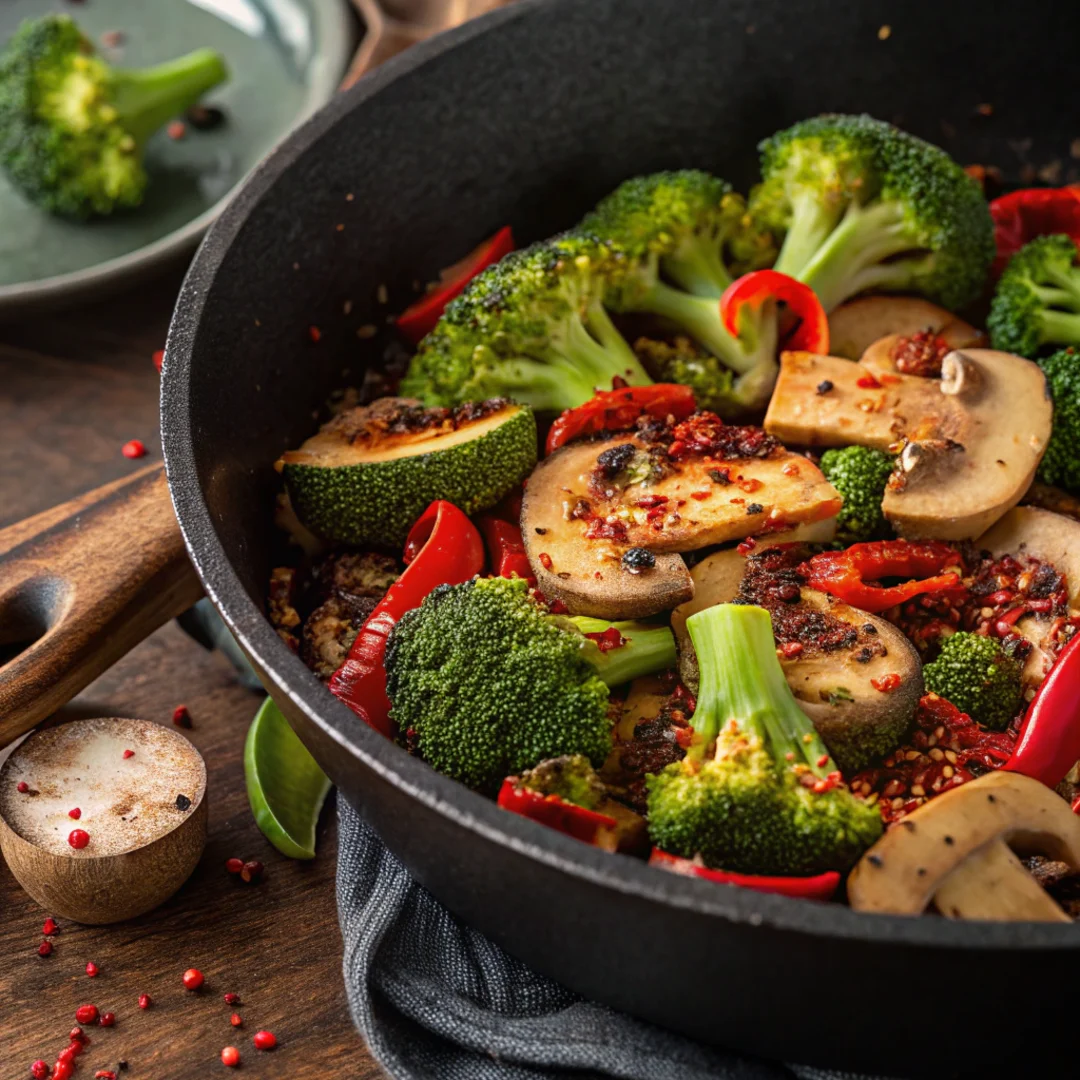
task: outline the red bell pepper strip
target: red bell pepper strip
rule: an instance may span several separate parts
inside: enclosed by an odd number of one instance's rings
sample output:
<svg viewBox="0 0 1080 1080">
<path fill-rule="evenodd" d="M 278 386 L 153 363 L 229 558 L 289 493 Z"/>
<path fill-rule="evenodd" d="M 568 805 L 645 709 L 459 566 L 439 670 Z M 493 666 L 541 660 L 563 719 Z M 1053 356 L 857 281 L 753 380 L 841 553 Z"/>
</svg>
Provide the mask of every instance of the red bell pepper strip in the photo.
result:
<svg viewBox="0 0 1080 1080">
<path fill-rule="evenodd" d="M 1035 188 L 1018 190 L 993 200 L 988 206 L 994 222 L 996 255 L 992 270 L 994 278 L 999 276 L 1012 256 L 1031 240 L 1041 235 L 1056 234 L 1068 234 L 1080 248 L 1080 183 L 1060 188 Z"/>
<path fill-rule="evenodd" d="M 687 876 L 693 876 L 724 884 L 732 884 L 762 892 L 779 894 L 790 897 L 827 901 L 833 897 L 840 883 L 840 874 L 834 870 L 810 877 L 788 877 L 749 875 L 727 871 L 710 869 L 683 858 L 672 855 L 653 847 L 649 860 L 649 865 Z"/>
<path fill-rule="evenodd" d="M 618 825 L 614 818 L 571 803 L 554 794 L 541 794 L 523 786 L 518 777 L 506 777 L 498 794 L 497 803 L 502 808 L 531 819 L 584 842 L 593 844 L 602 829 L 614 830 Z"/>
<path fill-rule="evenodd" d="M 581 437 L 609 431 L 630 430 L 642 415 L 663 420 L 670 415 L 678 421 L 687 418 L 697 409 L 692 389 L 681 384 L 661 383 L 647 386 L 625 387 L 597 392 L 593 398 L 577 407 L 563 412 L 552 425 L 547 438 L 546 453 L 550 454 L 566 443 Z"/>
<path fill-rule="evenodd" d="M 413 525 L 406 542 L 406 569 L 371 613 L 356 638 L 345 661 L 331 677 L 328 689 L 373 729 L 388 737 L 392 734 L 384 661 L 388 636 L 402 615 L 418 606 L 429 593 L 439 585 L 464 583 L 484 569 L 484 549 L 480 534 L 463 512 L 451 503 L 437 499 Z"/>
<path fill-rule="evenodd" d="M 960 557 L 950 545 L 937 541 L 920 543 L 898 540 L 855 544 L 842 551 L 827 551 L 815 555 L 800 568 L 807 576 L 810 587 L 837 597 L 852 606 L 871 613 L 878 613 L 918 595 L 962 588 L 959 572 Z M 872 583 L 887 577 L 902 577 L 914 579 L 892 587 L 883 587 Z"/>
<path fill-rule="evenodd" d="M 413 344 L 417 344 L 433 329 L 449 303 L 461 293 L 469 282 L 481 272 L 514 250 L 515 244 L 511 229 L 506 225 L 459 263 L 445 271 L 439 284 L 431 291 L 408 307 L 396 320 L 396 325 L 404 337 Z"/>
<path fill-rule="evenodd" d="M 1050 787 L 1056 787 L 1080 759 L 1080 633 L 1068 642 L 1039 688 L 1027 711 L 1016 746 L 1009 760 L 1001 767 L 1005 770 L 1017 772 L 1040 781 Z"/>
<path fill-rule="evenodd" d="M 515 576 L 523 578 L 535 583 L 531 568 L 525 553 L 522 535 L 519 527 L 516 523 L 497 516 L 492 512 L 479 515 L 476 519 L 476 523 L 480 530 L 487 548 L 489 564 L 492 573 L 496 576 L 507 578 Z"/>
<path fill-rule="evenodd" d="M 830 341 L 827 315 L 817 296 L 810 287 L 785 274 L 769 269 L 750 272 L 735 280 L 724 292 L 720 301 L 721 318 L 726 329 L 734 336 L 738 336 L 740 321 L 746 312 L 757 312 L 769 299 L 784 302 L 799 322 L 782 344 L 784 349 L 828 355 Z"/>
</svg>

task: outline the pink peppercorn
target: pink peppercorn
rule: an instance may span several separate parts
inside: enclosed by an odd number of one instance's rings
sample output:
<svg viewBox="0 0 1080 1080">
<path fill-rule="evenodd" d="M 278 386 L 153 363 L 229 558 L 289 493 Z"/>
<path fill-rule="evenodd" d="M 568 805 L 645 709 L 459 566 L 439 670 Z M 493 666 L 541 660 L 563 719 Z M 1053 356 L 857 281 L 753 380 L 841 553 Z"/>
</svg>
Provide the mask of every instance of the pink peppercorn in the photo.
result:
<svg viewBox="0 0 1080 1080">
<path fill-rule="evenodd" d="M 85 969 L 87 976 L 92 978 L 97 976 L 99 972 L 97 965 L 92 962 L 88 962 Z"/>
<path fill-rule="evenodd" d="M 81 817 L 81 809 L 77 807 L 69 811 L 68 814 L 69 818 L 75 820 L 79 820 Z"/>
<path fill-rule="evenodd" d="M 190 713 L 186 705 L 181 704 L 176 707 L 172 715 L 172 723 L 177 726 L 187 729 L 193 728 Z"/>
<path fill-rule="evenodd" d="M 271 1050 L 275 1048 L 277 1044 L 276 1038 L 270 1031 L 260 1030 L 253 1036 L 253 1042 L 256 1048 L 260 1050 Z"/>
<path fill-rule="evenodd" d="M 71 831 L 68 838 L 68 843 L 73 849 L 80 850 L 86 848 L 90 841 L 90 835 L 84 830 L 80 829 L 76 829 Z"/>
<path fill-rule="evenodd" d="M 230 1017 L 230 1024 L 234 1027 L 238 1027 L 242 1026 L 243 1021 L 240 1015 L 234 1012 Z"/>
<path fill-rule="evenodd" d="M 203 974 L 197 969 L 192 968 L 185 971 L 182 977 L 182 981 L 185 988 L 191 991 L 195 991 L 202 987 L 204 980 Z"/>
<path fill-rule="evenodd" d="M 90 1025 L 96 1023 L 99 1017 L 99 1013 L 97 1007 L 92 1004 L 87 1004 L 79 1007 L 76 1011 L 76 1021 L 80 1024 Z"/>
<path fill-rule="evenodd" d="M 55 920 L 51 917 L 47 917 L 43 925 L 42 933 L 47 936 L 52 935 L 57 933 L 59 928 Z"/>
<path fill-rule="evenodd" d="M 25 781 L 19 781 L 16 786 L 17 792 L 22 793 L 27 793 L 29 790 L 29 784 Z"/>
<path fill-rule="evenodd" d="M 240 1055 L 238 1050 L 232 1046 L 223 1048 L 220 1055 L 222 1063 L 228 1067 L 237 1067 L 240 1063 Z"/>
<path fill-rule="evenodd" d="M 232 857 L 226 860 L 225 867 L 228 873 L 233 874 L 240 874 L 244 867 L 244 863 L 242 859 L 236 857 Z"/>
<path fill-rule="evenodd" d="M 125 749 L 122 754 L 122 756 L 125 760 L 130 758 L 134 756 L 135 751 L 130 749 Z"/>
<path fill-rule="evenodd" d="M 145 1010 L 151 1007 L 152 1001 L 151 997 L 149 995 L 144 993 L 139 996 L 138 1003 L 139 1008 Z"/>
<path fill-rule="evenodd" d="M 46 940 L 39 945 L 37 951 L 39 956 L 46 957 L 50 955 L 53 951 L 53 944 Z"/>
<path fill-rule="evenodd" d="M 72 1077 L 74 1066 L 70 1061 L 64 1060 L 61 1055 L 57 1060 L 54 1066 L 51 1080 L 68 1080 Z"/>
<path fill-rule="evenodd" d="M 31 1075 L 34 1080 L 47 1080 L 50 1071 L 48 1065 L 44 1060 L 39 1059 L 31 1064 Z"/>
<path fill-rule="evenodd" d="M 111 1027 L 115 1025 L 116 1019 L 114 1012 L 106 1012 L 101 1015 L 99 1022 L 102 1027 Z"/>
<path fill-rule="evenodd" d="M 238 994 L 234 992 L 229 992 L 224 994 L 224 1000 L 226 1004 L 235 1005 L 240 1002 L 240 998 Z"/>
<path fill-rule="evenodd" d="M 125 458 L 136 459 L 146 456 L 147 452 L 145 445 L 138 439 L 128 440 L 122 447 L 121 452 Z"/>
</svg>

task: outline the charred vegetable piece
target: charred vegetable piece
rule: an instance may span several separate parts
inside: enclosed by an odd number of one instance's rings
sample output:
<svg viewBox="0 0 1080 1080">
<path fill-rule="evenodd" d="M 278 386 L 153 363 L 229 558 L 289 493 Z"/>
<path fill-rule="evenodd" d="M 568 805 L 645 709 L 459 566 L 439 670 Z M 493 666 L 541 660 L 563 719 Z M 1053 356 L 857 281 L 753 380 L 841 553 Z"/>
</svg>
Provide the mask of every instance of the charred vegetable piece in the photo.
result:
<svg viewBox="0 0 1080 1080">
<path fill-rule="evenodd" d="M 448 500 L 468 514 L 491 507 L 528 475 L 537 458 L 536 423 L 529 408 L 498 399 L 446 409 L 426 409 L 404 399 L 388 398 L 341 413 L 295 451 L 284 453 L 279 463 L 291 501 L 301 521 L 320 537 L 337 542 L 399 549 L 413 523 L 434 499 Z"/>
</svg>

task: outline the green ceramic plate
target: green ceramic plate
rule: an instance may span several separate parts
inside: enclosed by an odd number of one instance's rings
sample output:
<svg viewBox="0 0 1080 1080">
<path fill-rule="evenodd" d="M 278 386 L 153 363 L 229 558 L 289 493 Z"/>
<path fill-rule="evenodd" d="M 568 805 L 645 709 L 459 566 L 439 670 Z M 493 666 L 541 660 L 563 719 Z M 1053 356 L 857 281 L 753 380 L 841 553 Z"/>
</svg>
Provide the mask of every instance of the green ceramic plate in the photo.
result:
<svg viewBox="0 0 1080 1080">
<path fill-rule="evenodd" d="M 159 62 L 206 45 L 224 54 L 232 79 L 206 98 L 226 111 L 226 123 L 214 131 L 190 131 L 176 142 L 159 132 L 146 151 L 152 186 L 139 209 L 83 225 L 53 218 L 27 203 L 0 174 L 0 315 L 71 302 L 120 286 L 193 248 L 237 184 L 279 140 L 332 96 L 351 59 L 354 24 L 345 0 L 84 0 L 0 0 L 0 40 L 6 41 L 23 19 L 57 10 L 73 15 L 93 40 L 110 31 L 122 32 L 122 45 L 103 52 L 116 64 L 138 66 Z"/>
</svg>

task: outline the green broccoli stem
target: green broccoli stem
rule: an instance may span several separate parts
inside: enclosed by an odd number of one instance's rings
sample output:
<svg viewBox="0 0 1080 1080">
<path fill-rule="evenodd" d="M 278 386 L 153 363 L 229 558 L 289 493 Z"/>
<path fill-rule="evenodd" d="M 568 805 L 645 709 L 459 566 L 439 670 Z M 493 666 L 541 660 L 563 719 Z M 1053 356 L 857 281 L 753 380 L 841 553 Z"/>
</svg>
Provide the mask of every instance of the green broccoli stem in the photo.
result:
<svg viewBox="0 0 1080 1080">
<path fill-rule="evenodd" d="M 562 358 L 551 356 L 547 361 L 519 358 L 497 361 L 487 370 L 485 379 L 470 394 L 478 397 L 507 396 L 538 411 L 561 412 L 587 402 L 594 395 L 594 383 L 582 371 Z"/>
<path fill-rule="evenodd" d="M 802 271 L 832 233 L 841 219 L 845 208 L 842 203 L 834 203 L 822 198 L 819 190 L 801 190 L 792 196 L 790 222 L 773 269 L 793 277 L 799 277 Z"/>
<path fill-rule="evenodd" d="M 1042 344 L 1065 345 L 1080 345 L 1080 313 L 1066 312 L 1053 309 L 1044 309 L 1038 313 L 1038 319 Z"/>
<path fill-rule="evenodd" d="M 572 318 L 569 343 L 574 358 L 593 374 L 594 384 L 598 389 L 611 389 L 613 377 L 621 377 L 632 385 L 652 385 L 652 380 L 623 336 L 614 324 L 600 300 L 593 300 L 587 309 L 585 319 Z"/>
<path fill-rule="evenodd" d="M 722 324 L 718 299 L 693 295 L 672 287 L 661 281 L 656 281 L 641 300 L 635 304 L 635 310 L 644 311 L 673 320 L 735 372 L 742 373 L 752 369 L 757 357 L 745 352 L 739 340 L 729 333 Z"/>
<path fill-rule="evenodd" d="M 148 68 L 114 71 L 112 81 L 112 102 L 125 129 L 141 147 L 162 126 L 197 102 L 207 92 L 228 79 L 228 71 L 220 54 L 210 49 L 200 49 L 180 58 Z"/>
<path fill-rule="evenodd" d="M 778 659 L 769 613 L 763 608 L 729 603 L 716 605 L 689 617 L 686 625 L 699 661 L 700 683 L 692 725 L 695 735 L 690 754 L 703 755 L 720 733 L 723 725 L 734 721 L 742 734 L 758 737 L 778 764 L 805 765 L 820 778 L 837 768 L 808 716 L 798 707 Z"/>
<path fill-rule="evenodd" d="M 837 226 L 796 276 L 814 290 L 826 311 L 830 311 L 850 297 L 872 286 L 903 288 L 911 278 L 913 267 L 904 263 L 883 263 L 890 257 L 911 250 L 911 239 L 905 235 L 903 206 L 890 201 L 880 201 L 865 207 L 852 202 Z"/>
<path fill-rule="evenodd" d="M 582 616 L 567 619 L 583 634 L 601 634 L 613 627 L 623 636 L 626 644 L 603 651 L 590 639 L 583 648 L 583 653 L 607 686 L 614 687 L 631 681 L 635 678 L 655 674 L 677 666 L 677 652 L 674 636 L 669 626 L 656 626 L 634 621 L 613 622 Z"/>
<path fill-rule="evenodd" d="M 702 238 L 681 245 L 678 251 L 661 258 L 660 265 L 665 276 L 693 295 L 717 301 L 733 280 L 725 265 L 718 245 Z"/>
</svg>

